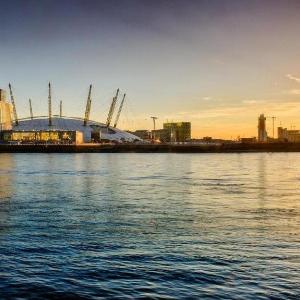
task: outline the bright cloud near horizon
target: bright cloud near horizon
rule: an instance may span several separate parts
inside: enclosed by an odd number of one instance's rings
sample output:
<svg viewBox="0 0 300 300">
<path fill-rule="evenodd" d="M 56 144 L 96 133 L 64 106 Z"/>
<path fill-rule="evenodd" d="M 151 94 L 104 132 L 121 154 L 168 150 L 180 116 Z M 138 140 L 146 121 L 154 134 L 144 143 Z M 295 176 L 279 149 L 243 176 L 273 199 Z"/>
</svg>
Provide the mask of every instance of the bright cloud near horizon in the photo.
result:
<svg viewBox="0 0 300 300">
<path fill-rule="evenodd" d="M 193 137 L 212 136 L 226 138 L 257 136 L 257 116 L 263 112 L 267 117 L 267 125 L 271 135 L 271 117 L 276 115 L 276 125 L 300 127 L 300 41 L 298 37 L 300 30 L 300 1 L 261 0 L 185 0 L 113 0 L 109 1 L 83 0 L 24 0 L 1 1 L 2 9 L 0 55 L 1 68 L 0 87 L 6 89 L 9 82 L 13 85 L 19 115 L 26 118 L 29 114 L 28 99 L 32 98 L 34 115 L 47 115 L 47 83 L 51 80 L 53 88 L 54 113 L 59 107 L 59 100 L 63 101 L 64 114 L 71 116 L 83 116 L 89 84 L 93 84 L 92 118 L 99 121 L 105 121 L 111 99 L 118 87 L 129 96 L 119 122 L 122 129 L 152 129 L 150 116 L 157 115 L 159 127 L 165 121 L 191 121 Z"/>
</svg>

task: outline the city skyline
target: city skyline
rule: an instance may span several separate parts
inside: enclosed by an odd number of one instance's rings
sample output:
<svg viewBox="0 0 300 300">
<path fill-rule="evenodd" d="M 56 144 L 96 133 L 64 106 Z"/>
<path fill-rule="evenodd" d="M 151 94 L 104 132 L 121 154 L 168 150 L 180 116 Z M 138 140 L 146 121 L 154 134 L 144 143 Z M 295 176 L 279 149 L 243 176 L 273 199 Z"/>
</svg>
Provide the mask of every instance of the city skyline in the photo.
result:
<svg viewBox="0 0 300 300">
<path fill-rule="evenodd" d="M 108 112 L 110 102 L 117 87 L 127 93 L 128 97 L 120 123 L 121 129 L 152 129 L 152 115 L 158 116 L 158 128 L 165 121 L 191 121 L 193 137 L 213 136 L 223 138 L 257 136 L 257 118 L 262 113 L 269 117 L 276 116 L 276 128 L 281 123 L 283 127 L 300 126 L 300 69 L 297 61 L 300 45 L 297 35 L 300 28 L 299 14 L 300 5 L 299 1 L 274 1 L 206 1 L 79 1 L 0 1 L 5 12 L 0 30 L 2 38 L 0 49 L 2 71 L 0 77 L 0 88 L 7 89 L 8 81 L 13 84 L 19 116 L 24 117 L 29 116 L 28 98 L 32 99 L 35 115 L 47 114 L 47 84 L 50 80 L 53 85 L 53 108 L 58 112 L 61 99 L 67 116 L 83 116 L 89 83 L 94 87 L 91 119 L 104 121 Z M 267 130 L 271 136 L 272 122 L 267 120 Z"/>
</svg>

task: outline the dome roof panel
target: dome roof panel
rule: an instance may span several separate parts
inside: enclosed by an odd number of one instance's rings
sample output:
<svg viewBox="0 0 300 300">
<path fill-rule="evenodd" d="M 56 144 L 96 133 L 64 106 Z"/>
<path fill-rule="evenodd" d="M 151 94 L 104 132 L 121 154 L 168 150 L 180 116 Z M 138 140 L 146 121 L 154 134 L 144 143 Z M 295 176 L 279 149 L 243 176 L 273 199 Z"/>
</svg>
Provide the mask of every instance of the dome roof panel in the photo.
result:
<svg viewBox="0 0 300 300">
<path fill-rule="evenodd" d="M 47 117 L 37 117 L 33 119 L 19 119 L 19 125 L 14 125 L 12 130 L 21 131 L 46 131 L 50 130 L 67 131 L 79 131 L 83 133 L 85 143 L 91 141 L 91 135 L 92 131 L 101 131 L 101 138 L 113 141 L 128 141 L 141 140 L 140 138 L 134 135 L 116 128 L 111 127 L 107 128 L 105 124 L 99 122 L 93 121 L 88 121 L 87 127 L 83 125 L 83 119 L 78 118 L 56 117 L 52 117 L 52 126 L 49 126 Z"/>
</svg>

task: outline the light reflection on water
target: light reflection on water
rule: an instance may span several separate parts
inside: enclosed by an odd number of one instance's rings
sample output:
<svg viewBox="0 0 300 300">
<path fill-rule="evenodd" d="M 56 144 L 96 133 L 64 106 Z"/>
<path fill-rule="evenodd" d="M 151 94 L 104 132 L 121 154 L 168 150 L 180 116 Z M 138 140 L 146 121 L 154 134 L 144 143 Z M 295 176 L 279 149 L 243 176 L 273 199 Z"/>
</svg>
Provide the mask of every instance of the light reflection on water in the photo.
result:
<svg viewBox="0 0 300 300">
<path fill-rule="evenodd" d="M 192 298 L 207 297 L 261 299 L 273 297 L 284 298 L 296 298 L 300 293 L 300 257 L 298 249 L 300 242 L 300 154 L 294 153 L 262 154 L 0 154 L 0 288 L 2 297 L 36 297 L 47 298 L 64 296 L 88 298 L 107 297 L 155 297 Z"/>
</svg>

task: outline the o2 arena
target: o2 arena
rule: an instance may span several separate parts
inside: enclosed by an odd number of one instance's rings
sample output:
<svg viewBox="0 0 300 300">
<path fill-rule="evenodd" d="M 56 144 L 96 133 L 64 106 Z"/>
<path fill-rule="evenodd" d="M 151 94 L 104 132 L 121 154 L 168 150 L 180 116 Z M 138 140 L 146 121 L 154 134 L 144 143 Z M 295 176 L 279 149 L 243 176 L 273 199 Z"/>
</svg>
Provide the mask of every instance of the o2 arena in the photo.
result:
<svg viewBox="0 0 300 300">
<path fill-rule="evenodd" d="M 31 100 L 29 100 L 30 110 L 30 118 L 18 119 L 15 101 L 11 85 L 9 83 L 10 97 L 10 102 L 7 101 L 5 91 L 0 89 L 0 139 L 1 143 L 35 143 L 72 144 L 95 143 L 124 143 L 142 141 L 139 137 L 117 128 L 117 126 L 125 100 L 126 94 L 122 96 L 116 116 L 114 115 L 119 96 L 119 89 L 111 102 L 106 123 L 97 122 L 89 119 L 92 101 L 91 95 L 92 89 L 92 85 L 90 85 L 86 104 L 86 108 L 84 118 L 76 118 L 66 117 L 62 115 L 62 103 L 60 103 L 60 116 L 52 115 L 51 86 L 49 82 L 48 89 L 48 116 L 40 117 L 33 116 L 32 109 Z M 113 116 L 114 120 L 112 125 Z"/>
</svg>

